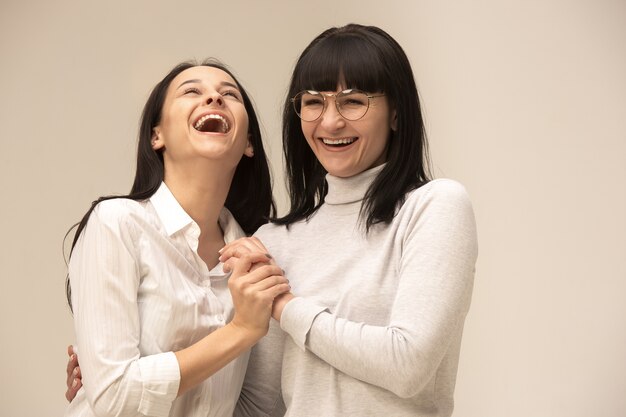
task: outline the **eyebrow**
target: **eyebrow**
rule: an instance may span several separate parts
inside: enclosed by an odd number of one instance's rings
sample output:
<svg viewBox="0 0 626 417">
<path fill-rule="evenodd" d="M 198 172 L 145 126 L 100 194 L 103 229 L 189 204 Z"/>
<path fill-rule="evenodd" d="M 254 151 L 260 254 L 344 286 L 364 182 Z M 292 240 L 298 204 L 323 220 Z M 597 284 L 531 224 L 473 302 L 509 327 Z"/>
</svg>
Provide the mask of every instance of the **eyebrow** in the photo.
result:
<svg viewBox="0 0 626 417">
<path fill-rule="evenodd" d="M 182 82 L 176 89 L 180 89 L 183 85 L 193 83 L 200 83 L 203 81 L 199 79 L 192 79 Z M 220 86 L 228 86 L 236 89 L 239 90 L 239 88 L 237 85 L 227 81 L 222 81 L 221 83 L 220 81 Z"/>
</svg>

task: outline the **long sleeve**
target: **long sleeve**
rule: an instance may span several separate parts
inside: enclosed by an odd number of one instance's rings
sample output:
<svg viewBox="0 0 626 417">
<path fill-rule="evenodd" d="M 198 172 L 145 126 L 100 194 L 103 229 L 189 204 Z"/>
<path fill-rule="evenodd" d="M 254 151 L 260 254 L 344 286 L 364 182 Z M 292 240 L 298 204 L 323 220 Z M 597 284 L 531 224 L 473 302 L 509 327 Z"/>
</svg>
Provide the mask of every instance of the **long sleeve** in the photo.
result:
<svg viewBox="0 0 626 417">
<path fill-rule="evenodd" d="M 285 334 L 280 328 L 277 322 L 272 319 L 267 335 L 252 348 L 240 397 L 233 415 L 235 417 L 279 417 L 284 415 L 285 409 L 281 394 L 281 369 Z"/>
<path fill-rule="evenodd" d="M 306 348 L 328 364 L 351 377 L 388 390 L 403 398 L 413 397 L 432 379 L 451 343 L 459 343 L 464 320 L 470 303 L 477 249 L 475 221 L 470 202 L 463 187 L 452 181 L 442 181 L 429 188 L 427 192 L 410 196 L 398 214 L 402 238 L 393 250 L 399 252 L 397 264 L 389 266 L 387 273 L 397 274 L 397 290 L 389 314 L 388 324 L 383 326 L 347 320 L 332 313 L 332 309 L 306 298 L 297 298 L 288 303 L 283 312 L 281 326 L 301 349 Z M 349 277 L 356 280 L 360 277 Z"/>
<path fill-rule="evenodd" d="M 137 296 L 140 283 L 140 273 L 137 258 L 138 237 L 130 215 L 124 205 L 107 202 L 99 204 L 93 212 L 72 254 L 69 271 L 71 283 L 74 318 L 84 387 L 88 402 L 97 415 L 108 416 L 135 416 L 139 414 L 153 416 L 167 416 L 178 391 L 180 375 L 177 361 L 172 351 L 141 357 L 139 348 L 140 332 L 140 321 Z"/>
</svg>

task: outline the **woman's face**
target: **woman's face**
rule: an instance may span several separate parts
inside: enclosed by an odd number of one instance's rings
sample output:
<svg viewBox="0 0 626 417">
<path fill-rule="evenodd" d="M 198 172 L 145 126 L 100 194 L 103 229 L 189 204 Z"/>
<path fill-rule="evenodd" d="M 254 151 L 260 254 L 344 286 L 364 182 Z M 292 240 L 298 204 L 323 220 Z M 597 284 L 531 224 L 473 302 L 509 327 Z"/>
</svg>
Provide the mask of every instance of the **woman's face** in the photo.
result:
<svg viewBox="0 0 626 417">
<path fill-rule="evenodd" d="M 339 177 L 351 177 L 376 166 L 380 165 L 386 161 L 386 151 L 391 129 L 395 129 L 395 112 L 390 109 L 386 95 L 370 98 L 369 108 L 363 117 L 354 121 L 347 120 L 338 113 L 333 97 L 326 97 L 327 102 L 325 112 L 316 120 L 311 122 L 301 121 L 303 133 L 309 145 L 322 166 L 332 175 Z M 334 93 L 344 90 L 340 85 L 336 92 L 321 92 L 324 93 Z"/>
<path fill-rule="evenodd" d="M 174 78 L 168 88 L 162 111 L 160 124 L 153 129 L 152 145 L 154 149 L 162 149 L 166 167 L 195 167 L 197 162 L 208 160 L 225 164 L 224 167 L 234 169 L 243 155 L 252 156 L 252 148 L 248 140 L 248 118 L 241 93 L 234 79 L 221 69 L 205 66 L 196 66 L 183 71 Z"/>
</svg>

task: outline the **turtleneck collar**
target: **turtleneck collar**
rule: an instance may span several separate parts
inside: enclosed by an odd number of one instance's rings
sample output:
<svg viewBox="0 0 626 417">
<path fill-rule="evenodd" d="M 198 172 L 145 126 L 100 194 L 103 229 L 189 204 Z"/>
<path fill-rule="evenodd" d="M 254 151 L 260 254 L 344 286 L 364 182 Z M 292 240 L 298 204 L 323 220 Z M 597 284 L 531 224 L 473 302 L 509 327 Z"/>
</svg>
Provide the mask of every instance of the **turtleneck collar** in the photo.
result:
<svg viewBox="0 0 626 417">
<path fill-rule="evenodd" d="M 325 204 L 334 205 L 348 204 L 362 201 L 365 194 L 376 177 L 383 168 L 385 164 L 383 164 L 362 172 L 354 176 L 346 178 L 337 177 L 329 174 L 325 175 L 328 183 L 328 192 L 325 198 Z"/>
</svg>

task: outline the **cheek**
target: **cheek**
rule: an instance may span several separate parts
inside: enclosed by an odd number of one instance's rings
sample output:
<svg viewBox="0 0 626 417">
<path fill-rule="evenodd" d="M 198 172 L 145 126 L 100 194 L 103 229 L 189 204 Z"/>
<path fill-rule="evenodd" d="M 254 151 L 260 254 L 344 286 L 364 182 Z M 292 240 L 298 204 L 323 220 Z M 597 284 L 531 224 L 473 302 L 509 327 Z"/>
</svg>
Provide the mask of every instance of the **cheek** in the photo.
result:
<svg viewBox="0 0 626 417">
<path fill-rule="evenodd" d="M 312 149 L 315 149 L 314 144 L 315 142 L 313 138 L 314 126 L 312 126 L 312 123 L 308 123 L 302 122 L 301 125 L 302 133 L 308 144 Z"/>
</svg>

